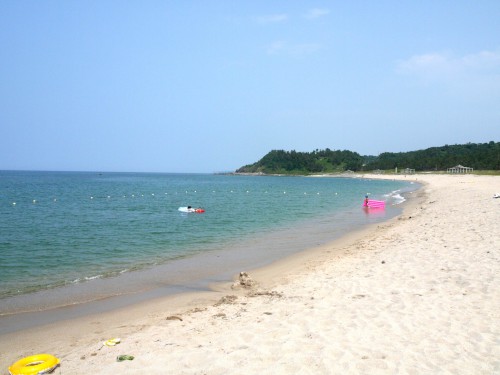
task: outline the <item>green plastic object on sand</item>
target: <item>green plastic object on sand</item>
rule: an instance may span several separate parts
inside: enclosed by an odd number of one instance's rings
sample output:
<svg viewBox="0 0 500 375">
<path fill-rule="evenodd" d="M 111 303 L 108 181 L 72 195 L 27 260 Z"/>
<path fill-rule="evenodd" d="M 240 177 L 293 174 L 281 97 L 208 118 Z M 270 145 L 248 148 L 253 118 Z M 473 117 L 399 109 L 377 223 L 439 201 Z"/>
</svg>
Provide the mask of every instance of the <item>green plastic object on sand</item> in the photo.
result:
<svg viewBox="0 0 500 375">
<path fill-rule="evenodd" d="M 133 360 L 134 358 L 134 356 L 128 355 L 120 355 L 117 357 L 117 361 L 119 362 L 127 360 Z"/>
</svg>

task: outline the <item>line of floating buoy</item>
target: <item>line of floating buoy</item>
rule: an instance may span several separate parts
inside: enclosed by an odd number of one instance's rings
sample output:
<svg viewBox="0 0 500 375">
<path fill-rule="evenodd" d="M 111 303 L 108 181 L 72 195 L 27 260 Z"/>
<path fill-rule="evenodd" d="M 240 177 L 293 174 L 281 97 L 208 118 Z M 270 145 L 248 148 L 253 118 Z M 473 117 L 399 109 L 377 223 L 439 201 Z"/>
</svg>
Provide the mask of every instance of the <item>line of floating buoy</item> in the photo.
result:
<svg viewBox="0 0 500 375">
<path fill-rule="evenodd" d="M 122 198 L 129 198 L 127 197 L 135 198 L 139 196 L 135 194 L 129 195 L 122 195 Z M 40 200 L 32 199 L 32 204 L 38 204 Z M 114 197 L 110 195 L 106 195 L 104 198 L 109 200 Z M 89 199 L 92 200 L 98 199 L 100 197 L 90 196 Z M 233 194 L 238 192 L 230 189 L 229 193 Z M 248 194 L 253 193 L 249 190 L 242 191 Z M 58 198 L 53 198 L 52 201 L 54 202 L 58 202 Z M 303 193 L 304 196 L 312 194 L 310 193 L 304 192 Z M 156 193 L 150 193 L 152 197 L 156 197 Z M 18 202 L 12 202 L 11 205 L 16 206 Z M 269 194 L 269 191 L 263 191 L 262 194 Z M 287 191 L 283 191 L 283 195 L 289 194 Z M 316 192 L 316 195 L 321 195 L 324 193 Z M 171 194 L 176 195 L 179 193 L 177 192 L 169 193 Z M 168 196 L 169 194 L 167 191 L 163 195 Z M 335 192 L 333 193 L 336 197 L 339 193 Z M 185 193 L 188 194 L 191 192 L 186 190 Z M 144 194 L 140 194 L 140 196 L 140 197 L 144 197 Z M 217 193 L 217 191 L 213 190 L 212 193 Z M 197 190 L 194 190 L 193 193 L 197 193 Z"/>
</svg>

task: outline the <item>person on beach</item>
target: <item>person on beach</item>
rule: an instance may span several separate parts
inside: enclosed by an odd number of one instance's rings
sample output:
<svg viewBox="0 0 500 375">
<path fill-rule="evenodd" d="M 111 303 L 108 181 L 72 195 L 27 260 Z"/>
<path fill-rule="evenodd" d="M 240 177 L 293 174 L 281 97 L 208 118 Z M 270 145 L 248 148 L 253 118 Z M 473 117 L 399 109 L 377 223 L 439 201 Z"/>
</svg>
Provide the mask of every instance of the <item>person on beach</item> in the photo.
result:
<svg viewBox="0 0 500 375">
<path fill-rule="evenodd" d="M 369 194 L 365 195 L 364 206 L 368 206 L 368 200 L 369 202 L 368 195 Z"/>
</svg>

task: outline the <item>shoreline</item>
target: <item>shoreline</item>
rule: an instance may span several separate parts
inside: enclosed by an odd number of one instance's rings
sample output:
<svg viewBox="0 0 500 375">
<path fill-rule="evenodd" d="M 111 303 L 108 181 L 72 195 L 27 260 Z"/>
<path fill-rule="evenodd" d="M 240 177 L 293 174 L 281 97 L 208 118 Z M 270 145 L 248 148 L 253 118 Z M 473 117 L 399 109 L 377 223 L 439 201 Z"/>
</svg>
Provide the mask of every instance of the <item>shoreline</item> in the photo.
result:
<svg viewBox="0 0 500 375">
<path fill-rule="evenodd" d="M 95 319 L 105 322 L 105 326 L 112 324 L 116 317 L 132 321 L 140 320 L 142 316 L 156 312 L 169 311 L 173 314 L 180 310 L 187 311 L 214 304 L 228 293 L 244 296 L 245 290 L 235 290 L 231 288 L 233 282 L 211 282 L 197 288 L 192 286 L 180 291 L 164 294 L 155 289 L 110 297 L 76 304 L 71 304 L 46 310 L 36 311 L 15 312 L 0 316 L 0 320 L 6 325 L 17 324 L 20 328 L 10 332 L 0 332 L 0 353 L 4 352 L 2 343 L 8 342 L 8 346 L 20 335 L 30 334 L 32 340 L 40 346 L 48 332 L 53 331 L 68 333 L 73 331 L 73 325 L 78 327 L 75 331 L 75 335 L 85 327 L 85 331 L 92 329 L 91 321 Z M 247 271 L 259 280 L 259 285 L 271 288 L 279 284 L 281 275 L 286 272 L 302 270 L 303 263 L 325 252 L 325 248 L 339 246 L 358 239 L 367 233 L 374 231 L 380 223 L 364 223 L 359 230 L 350 228 L 348 232 L 341 234 L 321 245 L 309 246 L 291 254 L 276 259 L 256 268 L 232 270 L 231 275 L 237 277 L 239 271 Z M 414 196 L 404 202 L 398 209 L 403 211 L 416 202 Z M 421 194 L 422 186 L 405 194 Z M 402 213 L 388 219 L 384 219 L 381 223 L 387 223 L 396 219 Z M 155 291 L 163 295 L 155 295 Z"/>
<path fill-rule="evenodd" d="M 391 373 L 408 371 L 413 368 L 415 373 L 429 373 L 438 368 L 440 356 L 450 359 L 444 366 L 453 373 L 492 373 L 492 369 L 500 370 L 498 338 L 500 334 L 498 315 L 500 296 L 494 287 L 499 287 L 498 230 L 483 217 L 494 215 L 484 196 L 485 189 L 473 183 L 486 181 L 491 188 L 499 178 L 467 176 L 417 176 L 419 183 L 425 183 L 405 205 L 402 215 L 316 248 L 310 249 L 257 270 L 246 270 L 258 286 L 233 288 L 227 284 L 214 286 L 214 291 L 153 300 L 107 313 L 91 315 L 77 320 L 59 322 L 25 332 L 0 336 L 1 369 L 22 357 L 42 352 L 52 353 L 61 359 L 61 373 L 137 373 L 138 369 L 152 371 L 168 370 L 174 373 L 197 373 L 218 374 L 236 366 L 250 373 L 264 372 L 275 364 L 282 374 L 308 368 L 315 373 L 330 373 L 333 365 L 339 371 L 355 373 Z M 480 215 L 482 228 L 470 221 L 471 233 L 464 239 L 448 239 L 449 232 L 460 229 L 461 222 L 451 223 L 450 210 L 459 215 L 470 206 L 470 214 Z M 475 267 L 470 276 L 462 268 L 476 256 L 469 251 L 490 248 L 481 255 L 489 262 Z M 453 330 L 462 328 L 459 317 L 451 313 L 446 303 L 462 308 L 469 323 L 468 336 Z M 467 199 L 466 193 L 479 197 L 484 205 L 477 208 L 477 202 L 464 201 L 464 207 L 454 207 L 450 192 Z M 466 289 L 479 300 L 471 307 L 452 288 Z M 115 347 L 99 349 L 103 340 L 120 336 L 123 343 Z M 116 362 L 116 353 L 135 355 L 137 359 L 125 365 Z M 440 228 L 440 235 L 416 234 L 410 239 L 399 231 L 413 232 L 425 229 L 431 232 Z M 447 341 L 428 333 L 427 324 L 442 335 L 445 328 L 451 334 Z M 437 352 L 418 345 L 423 340 L 431 347 L 433 339 L 446 349 Z M 436 274 L 447 272 L 452 283 L 435 283 Z M 314 337 L 313 352 L 297 353 Z M 405 355 L 396 356 L 397 345 L 406 348 Z M 479 348 L 473 351 L 463 349 L 473 341 Z M 433 310 L 433 304 L 443 308 L 443 312 Z M 451 317 L 451 325 L 441 325 Z M 446 251 L 452 252 L 453 257 L 446 257 Z M 463 189 L 469 182 L 472 189 Z M 422 313 L 416 316 L 412 308 Z M 353 350 L 360 355 L 353 357 Z M 474 315 L 478 307 L 481 313 Z"/>
<path fill-rule="evenodd" d="M 194 291 L 202 292 L 210 290 L 210 284 L 229 280 L 243 269 L 264 267 L 292 254 L 305 251 L 320 244 L 328 243 L 354 230 L 359 226 L 363 227 L 381 221 L 387 221 L 392 217 L 400 214 L 403 205 L 397 204 L 387 208 L 383 215 L 365 215 L 355 209 L 330 215 L 325 214 L 299 222 L 290 227 L 284 226 L 275 230 L 259 233 L 258 237 L 252 236 L 241 240 L 229 242 L 221 247 L 209 249 L 206 253 L 185 257 L 150 268 L 123 274 L 117 277 L 97 279 L 88 282 L 68 285 L 54 289 L 44 290 L 31 294 L 17 296 L 4 300 L 0 317 L 0 335 L 53 322 L 59 319 L 73 319 L 92 313 L 101 313 L 143 302 L 147 300 Z M 418 189 L 418 185 L 409 185 L 403 189 L 407 194 Z"/>
</svg>

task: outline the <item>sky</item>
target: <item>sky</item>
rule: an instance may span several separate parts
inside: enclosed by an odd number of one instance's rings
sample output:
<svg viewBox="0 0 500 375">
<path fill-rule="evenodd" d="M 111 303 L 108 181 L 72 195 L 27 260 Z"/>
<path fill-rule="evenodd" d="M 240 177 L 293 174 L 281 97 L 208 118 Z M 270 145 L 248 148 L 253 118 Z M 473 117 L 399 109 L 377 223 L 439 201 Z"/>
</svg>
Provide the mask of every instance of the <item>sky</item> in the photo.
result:
<svg viewBox="0 0 500 375">
<path fill-rule="evenodd" d="M 419 150 L 449 144 L 500 142 L 500 0 L 345 1 L 272 1 L 266 0 L 228 1 L 36 0 L 4 0 L 0 2 L 0 170 L 172 172 L 205 173 L 232 171 L 257 161 L 270 151 L 279 149 L 310 152 L 317 149 L 350 150 L 365 155 Z"/>
</svg>

